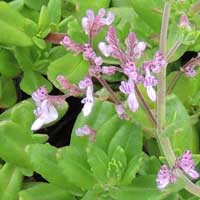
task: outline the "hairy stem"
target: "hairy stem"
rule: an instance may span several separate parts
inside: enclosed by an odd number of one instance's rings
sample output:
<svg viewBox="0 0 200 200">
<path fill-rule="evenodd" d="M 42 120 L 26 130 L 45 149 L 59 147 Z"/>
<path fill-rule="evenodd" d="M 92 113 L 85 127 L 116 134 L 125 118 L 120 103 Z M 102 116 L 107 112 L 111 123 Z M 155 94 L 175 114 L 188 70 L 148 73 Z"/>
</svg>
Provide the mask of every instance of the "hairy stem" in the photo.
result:
<svg viewBox="0 0 200 200">
<path fill-rule="evenodd" d="M 158 81 L 157 102 L 157 129 L 156 136 L 157 134 L 157 139 L 168 162 L 171 168 L 174 165 L 176 158 L 171 145 L 170 141 L 168 137 L 162 136 L 162 133 L 165 127 L 165 122 L 166 92 L 166 68 L 163 68 L 159 74 L 158 77 Z M 166 49 L 167 33 L 169 17 L 170 9 L 170 5 L 166 2 L 165 5 L 163 15 L 163 16 L 160 39 L 160 50 L 164 55 L 166 59 Z M 178 172 L 178 176 L 182 178 L 184 180 L 185 184 L 185 189 L 191 193 L 195 195 L 200 197 L 200 187 L 194 184 L 179 170 Z"/>
</svg>

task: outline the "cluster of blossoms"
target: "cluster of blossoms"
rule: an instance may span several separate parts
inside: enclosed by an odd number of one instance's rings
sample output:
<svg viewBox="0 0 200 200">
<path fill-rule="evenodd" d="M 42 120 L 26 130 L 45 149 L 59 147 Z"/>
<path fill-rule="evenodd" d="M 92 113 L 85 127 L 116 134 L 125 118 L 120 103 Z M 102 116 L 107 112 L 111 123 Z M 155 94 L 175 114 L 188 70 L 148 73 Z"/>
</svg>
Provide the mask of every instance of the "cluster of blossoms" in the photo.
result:
<svg viewBox="0 0 200 200">
<path fill-rule="evenodd" d="M 177 179 L 176 174 L 176 170 L 178 169 L 182 170 L 182 171 L 193 179 L 195 179 L 199 178 L 200 175 L 199 174 L 195 169 L 195 165 L 192 157 L 192 153 L 188 150 L 186 150 L 181 157 L 180 157 L 176 160 L 175 165 L 171 168 L 173 169 L 167 169 L 169 168 L 165 165 L 161 166 L 161 168 L 158 173 L 156 181 L 157 185 L 158 188 L 161 189 L 165 188 L 168 185 L 176 182 Z"/>
<path fill-rule="evenodd" d="M 87 17 L 82 18 L 82 25 L 85 32 L 88 36 L 89 43 L 83 44 L 78 44 L 72 40 L 67 36 L 60 42 L 67 50 L 71 50 L 76 54 L 82 53 L 84 59 L 89 61 L 90 65 L 89 71 L 87 76 L 84 81 L 80 81 L 79 86 L 82 89 L 86 89 L 86 98 L 84 98 L 82 102 L 85 104 L 83 110 L 84 115 L 89 115 L 92 109 L 93 101 L 94 103 L 93 94 L 92 77 L 98 77 L 104 74 L 108 75 L 112 75 L 116 72 L 121 72 L 128 77 L 128 81 L 122 81 L 119 88 L 122 93 L 128 95 L 127 103 L 131 111 L 135 112 L 139 106 L 136 93 L 135 88 L 137 84 L 143 84 L 147 91 L 148 96 L 152 101 L 156 101 L 156 93 L 154 87 L 158 83 L 152 73 L 158 73 L 162 67 L 166 67 L 166 63 L 162 54 L 159 52 L 156 53 L 154 59 L 151 61 L 145 62 L 141 68 L 136 67 L 136 62 L 141 56 L 146 47 L 146 44 L 137 40 L 135 33 L 131 32 L 125 40 L 126 50 L 121 49 L 118 38 L 117 37 L 115 28 L 113 26 L 109 26 L 106 38 L 106 42 L 100 42 L 98 46 L 100 50 L 103 54 L 106 57 L 110 56 L 120 61 L 120 67 L 112 66 L 104 66 L 102 57 L 97 56 L 92 46 L 92 42 L 94 38 L 104 25 L 111 25 L 114 19 L 113 13 L 108 13 L 106 18 L 104 17 L 106 13 L 104 9 L 100 9 L 97 15 L 95 17 L 93 11 L 89 10 L 87 12 Z M 116 104 L 116 110 L 118 114 L 121 118 L 126 118 L 125 112 L 122 104 Z"/>
<path fill-rule="evenodd" d="M 107 34 L 106 40 L 107 44 L 103 42 L 99 43 L 99 48 L 106 57 L 110 56 L 120 61 L 120 65 L 123 73 L 127 76 L 128 80 L 126 81 L 122 81 L 119 88 L 121 92 L 128 95 L 128 100 L 127 98 L 128 105 L 131 111 L 135 112 L 139 108 L 139 104 L 137 100 L 135 89 L 137 86 L 137 84 L 143 84 L 147 91 L 148 96 L 152 101 L 156 101 L 156 93 L 153 87 L 157 85 L 157 80 L 151 73 L 159 73 L 162 67 L 166 67 L 166 62 L 161 52 L 156 52 L 154 59 L 150 61 L 145 61 L 140 68 L 136 67 L 136 62 L 141 56 L 147 45 L 143 42 L 139 42 L 136 37 L 135 33 L 131 32 L 128 36 L 125 41 L 126 49 L 124 50 L 120 49 L 119 40 L 117 37 L 116 32 L 114 27 L 110 27 Z"/>
</svg>

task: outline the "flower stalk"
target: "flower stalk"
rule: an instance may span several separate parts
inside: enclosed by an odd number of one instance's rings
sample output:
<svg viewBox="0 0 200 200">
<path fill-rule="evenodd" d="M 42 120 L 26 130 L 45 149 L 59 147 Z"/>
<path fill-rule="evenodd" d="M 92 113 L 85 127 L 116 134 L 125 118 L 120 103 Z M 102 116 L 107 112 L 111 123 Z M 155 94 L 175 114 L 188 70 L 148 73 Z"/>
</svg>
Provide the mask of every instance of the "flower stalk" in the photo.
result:
<svg viewBox="0 0 200 200">
<path fill-rule="evenodd" d="M 156 134 L 158 142 L 167 160 L 170 167 L 174 165 L 176 161 L 176 157 L 173 151 L 170 141 L 168 137 L 164 137 L 163 138 L 162 133 L 165 127 L 165 118 L 166 112 L 165 114 L 166 106 L 166 68 L 162 68 L 158 76 L 157 98 L 157 129 Z M 163 18 L 162 23 L 160 38 L 160 50 L 166 58 L 167 52 L 167 34 L 169 18 L 170 10 L 170 5 L 169 3 L 165 3 L 163 14 Z M 185 189 L 189 192 L 199 197 L 200 197 L 200 187 L 191 182 L 179 169 L 178 171 L 178 177 L 182 178 L 184 180 L 185 184 Z"/>
</svg>

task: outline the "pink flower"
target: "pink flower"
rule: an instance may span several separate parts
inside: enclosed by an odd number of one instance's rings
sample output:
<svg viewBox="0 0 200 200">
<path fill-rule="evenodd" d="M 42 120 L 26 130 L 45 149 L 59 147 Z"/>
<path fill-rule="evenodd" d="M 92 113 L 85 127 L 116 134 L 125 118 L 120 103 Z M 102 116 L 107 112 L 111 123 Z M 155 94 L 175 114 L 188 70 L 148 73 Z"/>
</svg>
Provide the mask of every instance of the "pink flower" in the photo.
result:
<svg viewBox="0 0 200 200">
<path fill-rule="evenodd" d="M 173 172 L 173 170 L 169 170 L 167 166 L 165 165 L 163 165 L 159 171 L 157 176 L 156 181 L 158 189 L 163 189 L 168 185 L 172 183 L 175 183 L 176 182 L 176 178 Z"/>
<path fill-rule="evenodd" d="M 146 71 L 146 75 L 144 81 L 144 86 L 146 87 L 147 93 L 149 97 L 152 101 L 156 101 L 156 93 L 153 87 L 153 86 L 157 85 L 157 81 L 154 76 L 153 77 L 147 69 Z"/>
<path fill-rule="evenodd" d="M 127 47 L 126 52 L 127 57 L 132 58 L 134 61 L 136 57 L 138 60 L 141 57 L 142 53 L 145 49 L 146 48 L 146 44 L 143 42 L 138 42 L 137 38 L 135 34 L 136 33 L 130 32 L 128 36 L 125 41 L 126 47 Z"/>
<path fill-rule="evenodd" d="M 195 166 L 194 162 L 192 158 L 192 153 L 188 150 L 186 150 L 183 155 L 179 158 L 178 158 L 176 162 L 176 166 L 180 168 L 182 170 L 188 175 L 192 178 L 195 179 L 199 178 L 199 173 L 195 170 Z"/>
<path fill-rule="evenodd" d="M 108 66 L 103 66 L 102 69 L 102 73 L 107 75 L 111 75 L 116 74 L 114 73 L 118 70 L 117 69 L 115 66 L 111 66 L 107 67 Z"/>
<path fill-rule="evenodd" d="M 84 104 L 83 109 L 82 108 L 83 114 L 84 116 L 88 116 L 91 113 L 94 102 L 93 91 L 93 84 L 90 77 L 86 77 L 85 79 L 79 82 L 79 87 L 82 89 L 86 89 L 86 96 L 83 100 L 82 98 L 81 104 L 82 103 Z"/>
<path fill-rule="evenodd" d="M 50 123 L 54 121 L 58 118 L 58 113 L 54 106 L 47 100 L 43 100 L 45 101 L 42 101 L 41 105 L 37 107 L 34 111 L 34 115 L 35 114 L 37 118 L 33 123 L 31 127 L 31 130 L 34 131 L 39 130 L 42 126 Z"/>
<path fill-rule="evenodd" d="M 136 112 L 139 106 L 139 104 L 136 97 L 134 88 L 135 86 L 134 87 L 134 82 L 130 80 L 128 82 L 122 81 L 120 87 L 119 86 L 120 91 L 124 93 L 124 94 L 128 94 L 128 97 L 127 102 L 129 107 L 131 111 Z"/>
<path fill-rule="evenodd" d="M 183 28 L 185 28 L 189 30 L 191 29 L 190 23 L 188 17 L 185 15 L 181 15 L 180 18 L 179 26 Z"/>
<path fill-rule="evenodd" d="M 48 93 L 47 89 L 43 86 L 40 87 L 40 88 L 35 91 L 32 95 L 32 99 L 36 102 L 35 103 L 40 105 L 42 101 L 46 99 L 48 95 Z"/>
<path fill-rule="evenodd" d="M 87 35 L 91 38 L 89 39 L 93 39 L 104 26 L 107 25 L 107 26 L 111 25 L 114 19 L 114 15 L 112 13 L 108 13 L 106 17 L 105 18 L 106 13 L 105 9 L 100 9 L 97 15 L 95 16 L 93 11 L 91 10 L 87 10 L 86 13 L 87 16 L 82 18 L 82 26 L 86 34 Z"/>
<path fill-rule="evenodd" d="M 87 136 L 89 136 L 90 141 L 95 141 L 96 137 L 96 131 L 87 125 L 84 125 L 84 126 L 77 129 L 76 130 L 76 135 L 80 137 Z"/>
<path fill-rule="evenodd" d="M 62 45 L 68 50 L 70 50 L 74 52 L 75 54 L 76 55 L 82 52 L 84 47 L 84 46 L 77 43 L 73 41 L 67 36 L 66 35 L 60 43 Z"/>
</svg>

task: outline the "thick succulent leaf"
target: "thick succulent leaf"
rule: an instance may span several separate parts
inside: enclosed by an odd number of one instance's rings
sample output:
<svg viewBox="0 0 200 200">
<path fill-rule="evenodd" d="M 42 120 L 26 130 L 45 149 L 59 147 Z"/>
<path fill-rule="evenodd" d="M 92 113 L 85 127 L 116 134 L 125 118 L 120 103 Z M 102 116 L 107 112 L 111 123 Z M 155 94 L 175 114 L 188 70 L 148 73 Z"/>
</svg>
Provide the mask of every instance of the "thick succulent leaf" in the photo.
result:
<svg viewBox="0 0 200 200">
<path fill-rule="evenodd" d="M 11 115 L 11 119 L 14 123 L 15 122 L 25 129 L 28 131 L 26 132 L 31 132 L 31 126 L 35 118 L 34 114 L 33 113 L 33 109 L 34 111 L 35 107 L 34 103 L 30 100 L 25 100 L 17 104 L 12 108 Z"/>
<path fill-rule="evenodd" d="M 93 129 L 97 131 L 97 135 L 96 144 L 100 147 L 111 156 L 117 147 L 117 146 L 121 146 L 125 151 L 128 159 L 132 158 L 133 156 L 141 153 L 142 149 L 142 130 L 138 126 L 133 123 L 129 121 L 120 120 L 116 115 L 116 112 L 113 104 L 107 102 L 103 102 L 96 100 L 92 113 L 88 117 L 84 117 L 81 113 L 77 119 L 72 133 L 71 145 L 77 145 L 75 146 L 86 148 L 88 141 L 88 137 L 78 137 L 75 133 L 76 129 L 86 124 L 93 128 Z"/>
<path fill-rule="evenodd" d="M 0 157 L 4 160 L 11 163 L 16 165 L 19 166 L 30 169 L 32 168 L 29 158 L 25 150 L 26 145 L 33 143 L 33 141 L 31 135 L 27 133 L 24 129 L 21 128 L 21 126 L 13 122 L 9 121 L 4 121 L 0 122 L 0 144 L 1 142 L 0 149 Z"/>
<path fill-rule="evenodd" d="M 129 121 L 124 121 L 122 124 L 122 125 L 117 131 L 112 139 L 111 139 L 108 150 L 108 154 L 110 155 L 114 152 L 117 147 L 118 146 L 119 146 L 123 147 L 126 153 L 128 159 L 131 159 L 133 156 L 141 154 L 142 150 L 142 144 L 143 146 L 142 137 L 142 131 L 140 127 L 134 124 Z"/>
<path fill-rule="evenodd" d="M 27 71 L 25 71 L 22 79 L 20 83 L 20 88 L 26 93 L 30 95 L 39 88 L 39 87 L 44 86 L 46 87 L 48 91 L 50 91 L 52 90 L 52 86 L 50 82 L 41 75 L 40 73 L 29 70 Z"/>
<path fill-rule="evenodd" d="M 0 49 L 0 74 L 1 74 L 7 77 L 11 77 L 12 78 L 17 76 L 18 74 L 19 76 L 20 70 L 15 59 L 13 55 L 10 51 L 2 49 Z"/>
<path fill-rule="evenodd" d="M 111 3 L 112 6 L 115 7 L 119 7 L 132 6 L 131 0 L 123 0 L 125 1 L 117 0 L 112 0 Z"/>
<path fill-rule="evenodd" d="M 26 148 L 26 150 L 28 153 L 30 157 L 31 162 L 35 171 L 38 173 L 50 183 L 54 184 L 69 191 L 70 193 L 74 193 L 79 194 L 80 191 L 70 183 L 69 182 L 67 177 L 66 177 L 61 169 L 58 164 L 56 157 L 57 149 L 54 147 L 48 144 L 34 144 L 36 145 L 31 145 Z"/>
<path fill-rule="evenodd" d="M 67 192 L 67 191 L 52 184 L 46 183 L 41 183 L 32 187 L 21 191 L 19 194 L 20 199 L 27 200 L 56 200 L 75 200 L 75 197 L 74 197 Z"/>
<path fill-rule="evenodd" d="M 87 151 L 88 162 L 90 166 L 91 170 L 98 181 L 103 182 L 105 183 L 107 179 L 106 174 L 107 169 L 108 165 L 109 158 L 108 157 L 104 151 L 95 145 L 92 145 Z"/>
<path fill-rule="evenodd" d="M 95 104 L 93 108 L 92 112 L 89 116 L 85 117 L 82 113 L 80 113 L 77 119 L 72 132 L 71 145 L 74 146 L 85 148 L 86 147 L 88 142 L 88 138 L 86 137 L 78 137 L 75 133 L 77 128 L 84 126 L 86 124 L 93 128 L 94 130 L 98 130 L 106 123 L 115 115 L 115 112 L 114 105 L 108 102 L 103 102 L 96 100 L 95 99 Z M 113 129 L 110 129 L 106 132 L 108 133 Z M 98 133 L 97 136 L 98 138 Z"/>
<path fill-rule="evenodd" d="M 96 1 L 84 0 L 86 1 L 78 0 L 71 0 L 70 2 L 75 4 L 77 9 L 76 10 L 76 15 L 79 17 L 83 17 L 85 15 L 85 11 L 88 9 L 93 9 L 91 10 L 97 11 L 101 8 L 108 8 L 109 4 L 110 4 L 110 0 L 100 0 Z"/>
<path fill-rule="evenodd" d="M 9 25 L 14 28 L 20 31 L 20 32 L 24 32 L 29 35 L 32 36 L 36 34 L 37 32 L 37 26 L 34 22 L 27 18 L 26 18 L 14 9 L 8 4 L 2 1 L 0 3 L 0 19 L 8 25 Z M 15 38 L 17 41 L 17 39 L 20 40 L 20 38 Z M 23 42 L 22 40 L 21 42 Z"/>
<path fill-rule="evenodd" d="M 61 0 L 49 0 L 48 6 L 47 7 L 49 15 L 49 22 L 51 23 L 55 23 L 55 24 L 59 23 L 59 22 L 61 18 Z"/>
<path fill-rule="evenodd" d="M 141 166 L 143 158 L 141 156 L 137 155 L 138 156 L 135 156 L 128 162 L 126 170 L 124 173 L 124 174 L 120 182 L 121 185 L 127 185 L 131 183 L 132 181 L 136 176 L 136 174 L 139 170 Z"/>
<path fill-rule="evenodd" d="M 23 176 L 20 171 L 16 166 L 6 163 L 0 171 L 0 199 L 3 200 L 18 200 L 18 193 L 21 187 L 22 182 L 23 180 Z"/>
<path fill-rule="evenodd" d="M 5 76 L 0 76 L 0 82 L 1 82 L 0 86 L 1 90 L 0 101 L 0 108 L 6 108 L 11 106 L 16 103 L 17 98 L 16 93 L 16 91 L 14 83 L 12 79 L 4 77 Z"/>
<path fill-rule="evenodd" d="M 81 55 L 75 56 L 71 53 L 66 53 L 66 55 L 60 58 L 59 58 L 53 62 L 52 62 L 48 68 L 48 70 L 47 74 L 49 79 L 57 88 L 62 89 L 56 79 L 58 75 L 62 75 L 68 80 L 73 83 L 77 83 L 82 79 L 85 77 L 88 72 L 88 66 L 89 68 L 88 62 L 84 61 Z M 78 77 L 77 75 L 78 73 Z"/>
<path fill-rule="evenodd" d="M 109 9 L 112 12 L 118 17 L 120 18 L 120 20 L 118 24 L 116 26 L 118 31 L 118 35 L 120 39 L 124 42 L 123 40 L 126 38 L 130 30 L 136 33 L 138 38 L 141 40 L 145 40 L 144 39 L 150 43 L 149 36 L 154 33 L 153 29 L 146 23 L 145 22 L 132 7 L 113 7 Z M 125 2 L 123 1 L 119 1 L 123 3 Z M 131 3 L 131 0 L 130 1 Z"/>
<path fill-rule="evenodd" d="M 132 2 L 133 7 L 136 13 L 151 27 L 157 32 L 161 31 L 160 30 L 161 24 L 162 14 L 160 14 L 159 11 L 162 13 L 163 6 L 164 4 L 164 0 L 160 0 L 156 1 L 152 0 L 131 0 Z"/>
<path fill-rule="evenodd" d="M 75 150 L 71 149 L 73 150 L 69 150 L 64 156 L 63 151 L 59 151 L 57 155 L 58 163 L 58 165 L 62 171 L 64 175 L 69 181 L 71 183 L 75 185 L 81 189 L 84 190 L 92 189 L 97 182 L 90 170 L 80 158 L 80 154 L 77 154 L 77 150 Z"/>
<path fill-rule="evenodd" d="M 159 200 L 163 199 L 172 193 L 177 192 L 183 188 L 184 186 L 183 182 L 181 181 L 177 181 L 176 184 L 174 184 L 170 186 L 166 189 L 162 191 L 159 191 L 156 186 L 156 180 L 155 182 L 156 176 L 148 175 L 145 176 L 141 176 L 135 179 L 134 180 L 131 186 L 122 186 L 118 188 L 112 189 L 110 192 L 111 197 L 116 200 L 125 200 L 123 199 L 130 200 L 155 200 Z"/>
<path fill-rule="evenodd" d="M 193 130 L 190 120 L 190 118 L 187 112 L 187 111 L 182 103 L 175 95 L 172 95 L 168 97 L 167 102 L 166 116 L 167 124 L 165 131 L 164 129 L 163 137 L 170 136 L 170 138 L 172 145 L 175 150 L 178 149 L 182 152 L 186 149 L 190 149 L 193 153 L 197 153 L 199 148 L 198 137 L 197 133 Z"/>
<path fill-rule="evenodd" d="M 17 29 L 1 20 L 0 21 L 0 28 L 1 26 L 0 33 L 0 44 L 6 45 L 19 46 L 25 47 L 27 46 L 31 46 L 33 44 L 30 37 L 23 32 Z"/>
<path fill-rule="evenodd" d="M 192 103 L 193 98 L 197 93 L 199 90 L 199 78 L 198 76 L 190 78 L 187 77 L 183 74 L 182 74 L 176 83 L 171 92 L 172 93 L 174 93 L 181 101 L 186 107 L 187 108 L 189 109 Z M 169 84 L 173 78 L 176 74 L 176 72 L 171 72 L 167 77 L 167 83 Z"/>
<path fill-rule="evenodd" d="M 127 164 L 127 160 L 126 153 L 123 148 L 122 148 L 119 146 L 117 146 L 108 164 L 108 168 L 107 172 L 108 182 L 115 185 L 118 184 L 124 174 L 124 172 L 126 168 Z"/>
<path fill-rule="evenodd" d="M 33 9 L 37 10 L 38 12 L 43 5 L 47 5 L 48 1 L 49 0 L 33 0 L 35 1 L 29 0 L 24 0 L 25 5 L 30 8 Z"/>
</svg>

